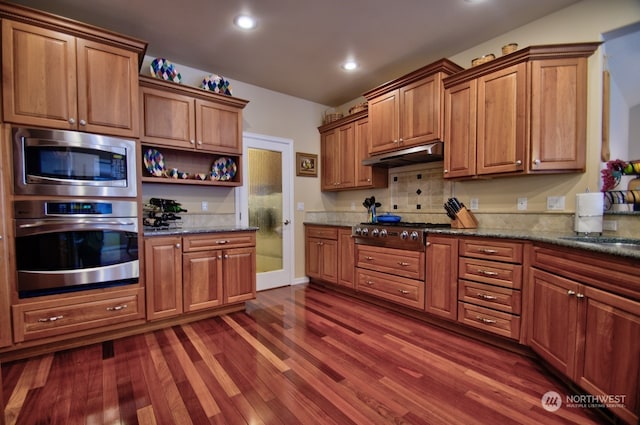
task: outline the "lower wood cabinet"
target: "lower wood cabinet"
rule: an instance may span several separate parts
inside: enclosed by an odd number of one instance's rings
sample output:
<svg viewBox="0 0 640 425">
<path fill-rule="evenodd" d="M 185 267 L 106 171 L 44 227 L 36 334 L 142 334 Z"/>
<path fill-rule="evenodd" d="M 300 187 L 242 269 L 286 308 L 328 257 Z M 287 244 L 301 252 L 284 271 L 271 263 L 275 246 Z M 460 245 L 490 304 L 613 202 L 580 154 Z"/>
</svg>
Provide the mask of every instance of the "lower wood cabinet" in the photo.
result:
<svg viewBox="0 0 640 425">
<path fill-rule="evenodd" d="M 176 316 L 182 313 L 212 308 L 224 305 L 237 303 L 255 298 L 256 286 L 255 232 L 231 232 L 188 236 L 149 237 L 145 239 L 145 266 L 147 298 L 147 320 L 153 320 Z"/>
<path fill-rule="evenodd" d="M 592 395 L 624 395 L 624 407 L 617 407 L 611 411 L 629 424 L 637 424 L 640 414 L 640 301 L 622 296 L 581 283 L 572 277 L 584 273 L 590 264 L 607 272 L 605 260 L 589 260 L 554 250 L 536 248 L 534 255 L 534 266 L 529 273 L 531 313 L 529 344 L 533 350 L 557 370 L 571 379 Z M 627 282 L 638 284 L 640 275 L 636 266 L 611 263 L 610 275 L 627 270 Z M 550 272 L 539 268 L 553 267 L 552 263 L 563 264 L 565 270 Z M 544 263 L 548 257 L 549 265 Z"/>
<path fill-rule="evenodd" d="M 128 325 L 133 321 L 139 320 L 142 324 L 145 314 L 145 310 L 143 288 L 137 287 L 128 288 L 87 295 L 75 295 L 64 298 L 59 298 L 12 305 L 14 338 L 16 343 L 66 334 L 73 332 L 85 331 L 108 326 L 113 327 L 120 324 Z"/>
<path fill-rule="evenodd" d="M 307 225 L 305 228 L 305 268 L 306 274 L 309 278 L 316 279 L 330 283 L 338 284 L 338 227 Z"/>
<path fill-rule="evenodd" d="M 351 228 L 340 228 L 338 231 L 338 284 L 344 286 L 351 288 L 355 288 L 355 243 L 351 235 Z"/>
<path fill-rule="evenodd" d="M 426 262 L 426 296 L 425 311 L 440 317 L 452 320 L 457 320 L 458 270 L 458 238 L 445 236 L 429 235 L 427 237 Z"/>
</svg>

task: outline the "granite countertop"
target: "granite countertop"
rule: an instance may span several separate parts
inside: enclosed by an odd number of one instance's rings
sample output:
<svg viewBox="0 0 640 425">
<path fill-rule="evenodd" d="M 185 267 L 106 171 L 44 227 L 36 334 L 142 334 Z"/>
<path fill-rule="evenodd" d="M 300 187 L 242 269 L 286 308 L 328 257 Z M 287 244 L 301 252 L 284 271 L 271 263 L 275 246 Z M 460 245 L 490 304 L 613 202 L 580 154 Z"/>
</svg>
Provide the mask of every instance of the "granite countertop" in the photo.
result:
<svg viewBox="0 0 640 425">
<path fill-rule="evenodd" d="M 509 239 L 526 240 L 530 241 L 548 243 L 563 247 L 582 249 L 589 251 L 640 260 L 640 238 L 625 238 L 605 235 L 601 236 L 586 237 L 581 240 L 577 236 L 575 232 L 551 233 L 523 230 L 495 229 L 465 229 L 443 228 L 433 228 L 426 231 L 431 234 L 439 234 Z M 324 222 L 305 222 L 305 224 L 322 225 L 344 227 L 358 224 L 356 223 L 351 223 L 323 221 Z M 623 242 L 627 241 L 637 245 L 637 248 L 626 246 L 618 246 L 610 244 L 601 244 L 596 241 L 609 242 Z"/>
<path fill-rule="evenodd" d="M 143 235 L 145 237 L 179 235 L 189 235 L 196 234 L 215 233 L 249 231 L 257 231 L 258 227 L 249 226 L 245 227 L 231 226 L 226 226 L 217 226 L 195 227 L 186 227 L 161 230 L 156 230 L 144 229 Z"/>
</svg>

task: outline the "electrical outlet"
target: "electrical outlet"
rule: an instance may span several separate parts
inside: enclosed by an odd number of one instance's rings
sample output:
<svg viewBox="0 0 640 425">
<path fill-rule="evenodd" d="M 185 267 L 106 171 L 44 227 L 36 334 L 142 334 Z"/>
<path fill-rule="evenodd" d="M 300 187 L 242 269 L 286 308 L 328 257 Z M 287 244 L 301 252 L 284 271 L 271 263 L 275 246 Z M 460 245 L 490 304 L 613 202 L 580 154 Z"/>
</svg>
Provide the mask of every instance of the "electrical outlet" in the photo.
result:
<svg viewBox="0 0 640 425">
<path fill-rule="evenodd" d="M 527 210 L 527 198 L 525 197 L 520 197 L 522 198 L 517 198 L 517 209 L 522 211 L 523 210 Z"/>
<path fill-rule="evenodd" d="M 551 196 L 547 197 L 547 210 L 553 210 L 560 211 L 565 209 L 565 197 L 563 196 Z"/>
<path fill-rule="evenodd" d="M 206 201 L 202 201 L 201 204 L 201 211 L 208 211 L 208 202 Z"/>
<path fill-rule="evenodd" d="M 617 231 L 617 226 L 618 222 L 615 220 L 603 220 L 603 230 L 612 231 Z"/>
<path fill-rule="evenodd" d="M 355 211 L 356 209 L 355 201 L 354 203 L 352 200 L 351 205 L 351 211 Z"/>
<path fill-rule="evenodd" d="M 470 200 L 470 204 L 469 208 L 472 210 L 477 210 L 478 208 L 479 202 L 478 198 L 471 198 Z"/>
</svg>

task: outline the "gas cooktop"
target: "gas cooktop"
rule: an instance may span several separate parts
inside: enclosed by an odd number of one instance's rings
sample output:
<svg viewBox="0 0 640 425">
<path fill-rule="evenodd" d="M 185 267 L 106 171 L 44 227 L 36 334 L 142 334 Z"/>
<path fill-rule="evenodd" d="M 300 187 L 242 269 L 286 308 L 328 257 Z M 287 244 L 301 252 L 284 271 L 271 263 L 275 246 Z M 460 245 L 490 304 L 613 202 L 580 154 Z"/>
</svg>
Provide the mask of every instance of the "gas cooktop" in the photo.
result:
<svg viewBox="0 0 640 425">
<path fill-rule="evenodd" d="M 379 222 L 373 223 L 363 222 L 359 225 L 376 226 L 396 227 L 419 228 L 450 228 L 452 224 L 448 223 L 435 223 L 413 222 Z"/>
</svg>

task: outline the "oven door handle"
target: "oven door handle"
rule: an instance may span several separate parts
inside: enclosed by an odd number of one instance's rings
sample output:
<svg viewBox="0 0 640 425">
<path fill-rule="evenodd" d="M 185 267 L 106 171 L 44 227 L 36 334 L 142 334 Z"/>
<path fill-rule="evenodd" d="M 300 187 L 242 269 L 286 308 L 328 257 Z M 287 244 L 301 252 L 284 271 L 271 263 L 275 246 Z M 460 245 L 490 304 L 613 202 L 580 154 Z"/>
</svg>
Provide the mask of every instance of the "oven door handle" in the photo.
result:
<svg viewBox="0 0 640 425">
<path fill-rule="evenodd" d="M 105 221 L 83 220 L 76 220 L 72 221 L 66 220 L 43 220 L 30 223 L 27 223 L 18 225 L 18 228 L 23 229 L 42 227 L 52 225 L 58 225 L 62 224 L 67 225 L 108 225 L 127 226 L 131 226 L 135 225 L 135 222 L 129 221 Z"/>
</svg>

